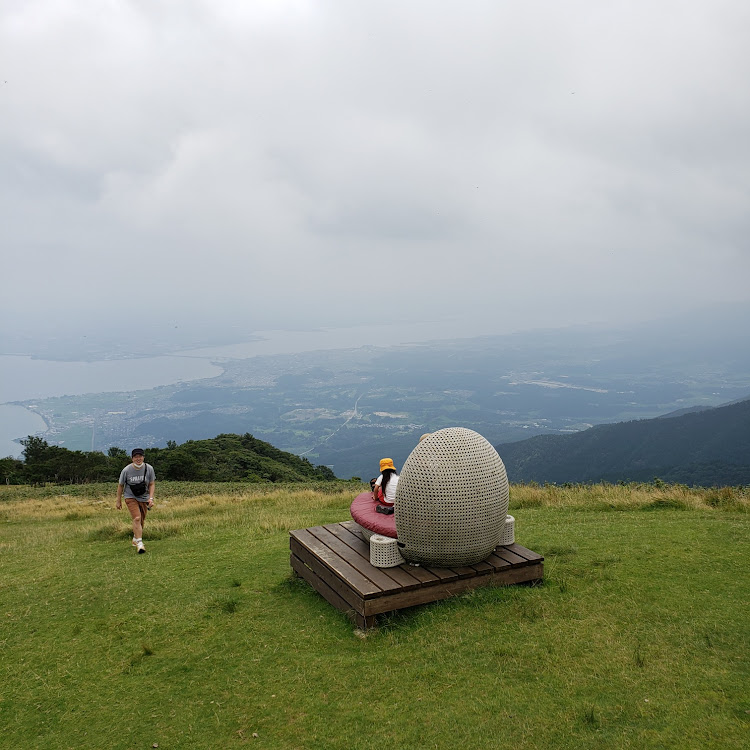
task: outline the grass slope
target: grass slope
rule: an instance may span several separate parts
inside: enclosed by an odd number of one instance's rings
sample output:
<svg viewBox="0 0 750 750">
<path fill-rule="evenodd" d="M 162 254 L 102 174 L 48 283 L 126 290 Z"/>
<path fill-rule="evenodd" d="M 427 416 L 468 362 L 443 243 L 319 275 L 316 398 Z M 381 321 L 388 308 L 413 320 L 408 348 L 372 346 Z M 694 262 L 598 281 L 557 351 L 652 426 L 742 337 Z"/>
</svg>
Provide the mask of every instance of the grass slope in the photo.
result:
<svg viewBox="0 0 750 750">
<path fill-rule="evenodd" d="M 59 489 L 0 488 L 0 746 L 28 748 L 204 748 L 256 746 L 274 748 L 678 748 L 742 747 L 750 728 L 749 615 L 750 500 L 745 490 L 698 491 L 679 487 L 512 487 L 512 506 L 519 542 L 546 555 L 546 580 L 542 586 L 479 590 L 451 600 L 407 610 L 384 620 L 377 632 L 364 636 L 304 583 L 291 577 L 288 562 L 288 529 L 346 519 L 349 500 L 359 488 L 159 484 L 158 507 L 146 524 L 147 555 L 137 556 L 130 546 L 126 513 L 114 511 L 112 486 Z"/>
</svg>

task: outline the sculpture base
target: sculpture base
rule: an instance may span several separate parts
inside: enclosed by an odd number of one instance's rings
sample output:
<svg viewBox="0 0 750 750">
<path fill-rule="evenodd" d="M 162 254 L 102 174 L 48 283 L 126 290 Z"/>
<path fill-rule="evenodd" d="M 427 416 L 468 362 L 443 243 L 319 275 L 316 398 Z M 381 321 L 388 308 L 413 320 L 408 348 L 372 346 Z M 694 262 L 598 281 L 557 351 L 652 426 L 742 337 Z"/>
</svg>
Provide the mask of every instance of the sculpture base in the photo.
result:
<svg viewBox="0 0 750 750">
<path fill-rule="evenodd" d="M 291 565 L 295 573 L 303 578 L 331 604 L 339 610 L 348 614 L 358 627 L 365 629 L 375 627 L 377 614 L 444 599 L 477 587 L 491 585 L 508 585 L 540 581 L 543 577 L 543 557 L 517 544 L 499 547 L 483 561 L 470 566 L 454 568 L 439 568 L 404 565 L 383 569 L 372 566 L 370 562 L 370 547 L 353 521 L 290 531 Z"/>
</svg>

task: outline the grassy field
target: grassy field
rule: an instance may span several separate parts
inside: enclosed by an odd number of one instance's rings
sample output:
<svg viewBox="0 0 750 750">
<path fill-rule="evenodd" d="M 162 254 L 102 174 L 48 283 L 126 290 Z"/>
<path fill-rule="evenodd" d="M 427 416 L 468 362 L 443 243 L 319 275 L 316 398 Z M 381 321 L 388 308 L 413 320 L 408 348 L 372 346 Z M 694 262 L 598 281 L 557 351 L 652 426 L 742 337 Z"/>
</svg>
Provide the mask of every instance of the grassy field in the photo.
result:
<svg viewBox="0 0 750 750">
<path fill-rule="evenodd" d="M 290 576 L 287 530 L 347 519 L 349 502 L 360 486 L 281 487 L 158 483 L 157 508 L 148 518 L 146 556 L 132 550 L 127 512 L 114 510 L 114 485 L 53 488 L 0 488 L 0 748 L 222 748 L 249 745 L 272 748 L 746 748 L 750 731 L 750 512 L 748 489 L 692 490 L 677 486 L 512 487 L 512 506 L 518 542 L 545 555 L 545 583 L 539 586 L 486 589 L 384 618 L 378 631 L 362 634 L 304 583 Z"/>
</svg>

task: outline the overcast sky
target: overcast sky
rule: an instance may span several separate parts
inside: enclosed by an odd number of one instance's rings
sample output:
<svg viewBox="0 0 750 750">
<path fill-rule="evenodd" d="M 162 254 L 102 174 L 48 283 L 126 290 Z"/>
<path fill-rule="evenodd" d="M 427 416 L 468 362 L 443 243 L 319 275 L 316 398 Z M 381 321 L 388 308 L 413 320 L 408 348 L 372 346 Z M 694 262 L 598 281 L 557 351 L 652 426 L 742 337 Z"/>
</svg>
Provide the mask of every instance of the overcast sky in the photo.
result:
<svg viewBox="0 0 750 750">
<path fill-rule="evenodd" d="M 491 1 L 116 0 L 4 0 L 0 6 L 0 217 L 3 264 L 0 312 L 3 328 L 44 317 L 69 326 L 92 326 L 106 319 L 187 322 L 195 312 L 218 322 L 235 316 L 250 329 L 471 316 L 498 320 L 498 331 L 593 321 L 619 322 L 750 297 L 750 5 L 745 0 Z"/>
</svg>

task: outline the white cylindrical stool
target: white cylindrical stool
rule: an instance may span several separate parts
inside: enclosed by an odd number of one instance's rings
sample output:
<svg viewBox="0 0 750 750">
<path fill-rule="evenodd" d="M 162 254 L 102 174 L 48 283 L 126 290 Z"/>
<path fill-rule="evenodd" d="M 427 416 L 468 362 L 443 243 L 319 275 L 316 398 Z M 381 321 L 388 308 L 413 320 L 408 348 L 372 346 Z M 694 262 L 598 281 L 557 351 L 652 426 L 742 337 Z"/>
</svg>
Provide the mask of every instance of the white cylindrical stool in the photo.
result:
<svg viewBox="0 0 750 750">
<path fill-rule="evenodd" d="M 513 516 L 507 515 L 504 523 L 501 529 L 501 534 L 499 543 L 499 546 L 508 546 L 513 544 L 515 540 L 514 531 L 514 524 L 515 520 Z"/>
<path fill-rule="evenodd" d="M 396 539 L 382 535 L 377 534 L 373 534 L 370 539 L 370 562 L 374 567 L 385 568 L 398 566 L 405 562 L 399 551 Z"/>
</svg>

